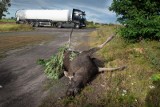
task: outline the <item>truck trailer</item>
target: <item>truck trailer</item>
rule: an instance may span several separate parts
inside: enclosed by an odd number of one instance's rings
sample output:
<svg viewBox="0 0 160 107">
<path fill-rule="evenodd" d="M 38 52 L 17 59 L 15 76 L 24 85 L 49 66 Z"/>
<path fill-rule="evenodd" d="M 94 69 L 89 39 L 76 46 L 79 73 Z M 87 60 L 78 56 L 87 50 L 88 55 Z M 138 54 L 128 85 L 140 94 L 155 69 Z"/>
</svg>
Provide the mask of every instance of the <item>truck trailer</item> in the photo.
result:
<svg viewBox="0 0 160 107">
<path fill-rule="evenodd" d="M 73 27 L 78 29 L 79 28 L 86 27 L 86 21 L 85 14 L 86 16 L 85 12 L 78 9 L 68 10 L 44 10 L 40 9 L 42 10 L 18 10 L 15 15 L 16 15 L 16 23 L 19 24 L 26 24 L 26 23 L 30 24 L 35 27 L 42 26 L 51 26 L 60 28 L 65 27 Z"/>
</svg>

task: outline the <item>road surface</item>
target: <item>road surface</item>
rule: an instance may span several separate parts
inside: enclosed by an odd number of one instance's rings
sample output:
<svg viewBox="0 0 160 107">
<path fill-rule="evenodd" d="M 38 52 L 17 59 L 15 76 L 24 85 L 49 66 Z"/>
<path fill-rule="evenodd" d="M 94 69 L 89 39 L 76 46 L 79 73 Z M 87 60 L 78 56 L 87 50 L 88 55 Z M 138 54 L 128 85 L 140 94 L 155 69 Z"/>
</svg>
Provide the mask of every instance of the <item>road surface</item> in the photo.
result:
<svg viewBox="0 0 160 107">
<path fill-rule="evenodd" d="M 66 43 L 68 39 L 71 29 L 67 29 L 45 28 L 36 28 L 35 31 L 25 32 L 6 32 L 0 33 L 0 36 L 5 35 L 5 36 L 26 35 L 30 36 L 43 35 L 48 35 L 53 36 L 55 37 L 54 41 L 49 42 L 47 43 L 43 43 L 31 46 L 24 47 L 20 49 L 9 51 L 7 57 L 1 60 L 0 61 L 0 107 L 38 107 L 41 103 L 42 100 L 47 96 L 47 92 L 44 88 L 46 81 L 48 81 L 46 77 L 43 72 L 43 68 L 39 65 L 36 64 L 37 59 L 42 58 L 49 58 L 52 54 L 57 52 L 57 48 Z M 78 44 L 83 44 L 88 41 L 88 34 L 94 29 L 82 29 L 78 30 L 74 30 L 72 37 L 73 47 L 80 45 Z M 67 80 L 66 78 L 62 78 L 59 82 L 60 84 L 56 86 L 56 84 L 53 88 L 56 92 L 57 93 L 64 93 L 64 89 L 60 89 L 62 85 L 66 84 Z M 84 50 L 86 46 L 81 45 L 80 50 Z M 55 94 L 56 98 L 61 94 Z"/>
</svg>

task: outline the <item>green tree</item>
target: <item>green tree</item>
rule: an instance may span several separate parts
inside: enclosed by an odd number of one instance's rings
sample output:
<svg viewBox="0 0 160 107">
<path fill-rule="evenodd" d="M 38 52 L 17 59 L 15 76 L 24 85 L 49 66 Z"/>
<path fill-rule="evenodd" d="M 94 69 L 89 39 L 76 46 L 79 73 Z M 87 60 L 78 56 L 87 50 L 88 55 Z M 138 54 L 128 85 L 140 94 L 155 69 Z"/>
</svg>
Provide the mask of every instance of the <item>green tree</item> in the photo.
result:
<svg viewBox="0 0 160 107">
<path fill-rule="evenodd" d="M 113 1 L 110 7 L 109 6 L 110 11 L 114 11 L 117 15 L 118 16 L 117 21 L 118 21 L 125 26 L 120 29 L 120 35 L 125 38 L 129 40 L 136 41 L 138 41 L 142 39 L 154 39 L 159 40 L 160 38 L 160 1 L 158 0 L 113 0 Z"/>
<path fill-rule="evenodd" d="M 2 19 L 2 16 L 7 16 L 3 13 L 5 12 L 9 12 L 7 10 L 9 9 L 7 8 L 11 6 L 10 1 L 11 0 L 0 0 L 0 19 Z"/>
</svg>

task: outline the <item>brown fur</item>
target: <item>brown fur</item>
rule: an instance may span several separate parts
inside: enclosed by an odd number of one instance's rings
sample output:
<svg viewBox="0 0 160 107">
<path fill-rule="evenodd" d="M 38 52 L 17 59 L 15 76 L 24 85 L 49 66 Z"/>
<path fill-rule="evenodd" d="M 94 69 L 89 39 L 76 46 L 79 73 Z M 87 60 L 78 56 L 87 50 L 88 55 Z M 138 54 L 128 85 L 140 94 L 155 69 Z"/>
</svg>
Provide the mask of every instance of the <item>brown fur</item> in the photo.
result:
<svg viewBox="0 0 160 107">
<path fill-rule="evenodd" d="M 66 93 L 67 96 L 75 96 L 87 83 L 91 81 L 96 74 L 101 70 L 103 70 L 104 68 L 99 69 L 98 64 L 96 62 L 95 58 L 92 58 L 92 54 L 104 47 L 106 44 L 114 38 L 114 34 L 113 36 L 111 36 L 102 44 L 97 47 L 90 49 L 86 51 L 81 52 L 77 57 L 72 60 L 71 62 L 69 57 L 71 53 L 71 51 L 67 50 L 64 54 L 64 70 L 68 72 L 69 73 L 64 72 L 65 76 L 66 76 L 70 79 L 70 83 Z M 119 70 L 120 69 L 122 70 L 126 67 L 124 66 L 116 68 L 105 68 L 106 71 L 107 70 L 111 71 L 115 70 Z"/>
<path fill-rule="evenodd" d="M 70 83 L 66 94 L 68 95 L 66 96 L 73 96 L 77 94 L 80 90 L 82 88 L 98 73 L 98 67 L 94 61 L 93 57 L 92 59 L 91 56 L 91 55 L 94 51 L 95 53 L 96 48 L 93 48 L 87 51 L 84 51 L 81 53 L 72 61 L 69 60 L 69 53 L 71 52 L 66 52 L 63 54 L 67 56 L 64 57 L 64 62 L 65 70 L 68 71 L 69 75 L 74 76 Z"/>
</svg>

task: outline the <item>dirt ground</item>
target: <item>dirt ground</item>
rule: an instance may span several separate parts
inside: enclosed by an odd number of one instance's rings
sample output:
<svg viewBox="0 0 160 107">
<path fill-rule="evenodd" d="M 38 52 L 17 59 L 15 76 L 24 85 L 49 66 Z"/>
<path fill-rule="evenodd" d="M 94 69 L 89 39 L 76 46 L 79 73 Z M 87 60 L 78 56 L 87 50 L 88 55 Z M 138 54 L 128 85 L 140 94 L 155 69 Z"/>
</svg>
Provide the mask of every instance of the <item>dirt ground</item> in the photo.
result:
<svg viewBox="0 0 160 107">
<path fill-rule="evenodd" d="M 66 43 L 68 39 L 68 35 L 70 34 L 70 29 L 63 29 L 63 30 L 48 28 L 39 28 L 34 31 L 28 32 L 18 32 L 0 33 L 0 36 L 10 36 L 27 35 L 31 36 L 32 35 L 43 35 L 41 34 L 47 35 L 54 36 L 54 40 L 46 43 L 40 43 L 36 45 L 27 46 L 19 49 L 13 50 L 7 52 L 7 57 L 1 60 L 0 61 L 0 107 L 38 107 L 41 103 L 42 100 L 44 100 L 45 96 L 48 96 L 48 91 L 46 88 L 46 84 L 48 80 L 44 74 L 43 72 L 43 68 L 41 66 L 36 64 L 36 61 L 40 58 L 49 58 L 52 54 L 57 52 L 57 48 Z M 88 29 L 90 30 L 85 30 L 81 29 L 83 30 L 75 30 L 73 33 L 72 43 L 73 41 L 73 47 L 76 47 L 81 46 L 77 50 L 84 50 L 88 48 L 87 44 L 88 42 L 88 37 L 89 33 L 94 30 Z M 67 82 L 68 80 L 64 77 L 61 79 L 57 82 L 56 81 L 53 88 L 52 86 L 52 90 L 55 90 L 55 101 L 59 97 L 63 96 Z"/>
</svg>

